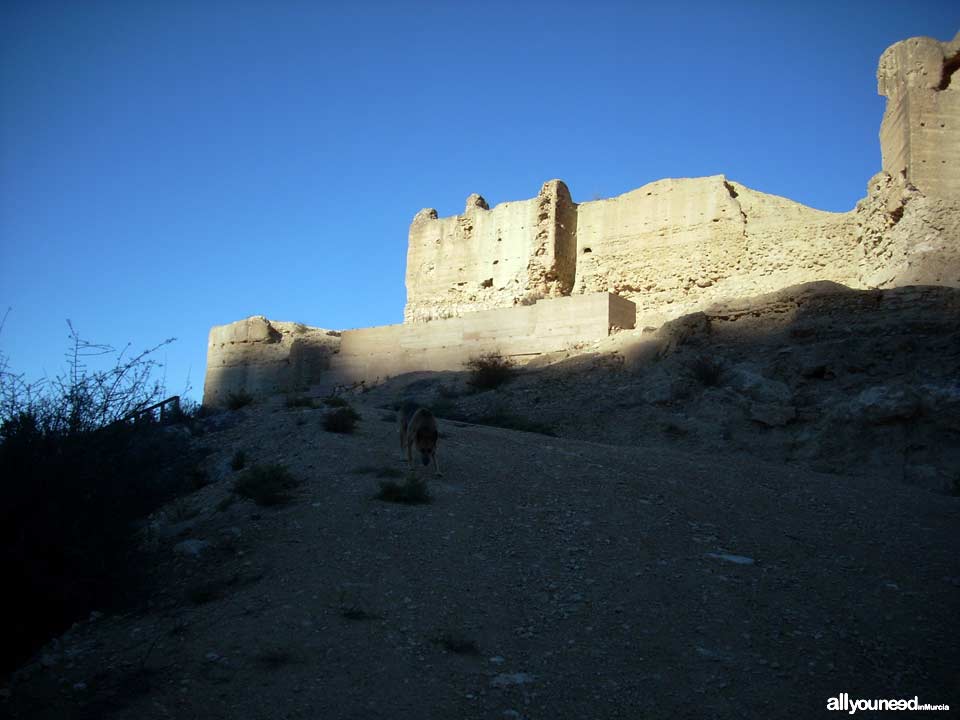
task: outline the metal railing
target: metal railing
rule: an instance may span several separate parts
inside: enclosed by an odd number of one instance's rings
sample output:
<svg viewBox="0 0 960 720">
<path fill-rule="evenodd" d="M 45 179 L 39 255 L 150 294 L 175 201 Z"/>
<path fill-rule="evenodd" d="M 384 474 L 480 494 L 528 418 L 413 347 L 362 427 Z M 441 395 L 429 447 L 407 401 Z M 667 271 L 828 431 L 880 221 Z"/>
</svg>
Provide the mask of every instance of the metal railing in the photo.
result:
<svg viewBox="0 0 960 720">
<path fill-rule="evenodd" d="M 180 396 L 172 396 L 146 408 L 134 411 L 128 414 L 125 418 L 126 421 L 132 421 L 138 423 L 147 420 L 154 419 L 154 414 L 159 408 L 159 420 L 162 424 L 169 418 L 177 418 L 180 414 Z"/>
</svg>

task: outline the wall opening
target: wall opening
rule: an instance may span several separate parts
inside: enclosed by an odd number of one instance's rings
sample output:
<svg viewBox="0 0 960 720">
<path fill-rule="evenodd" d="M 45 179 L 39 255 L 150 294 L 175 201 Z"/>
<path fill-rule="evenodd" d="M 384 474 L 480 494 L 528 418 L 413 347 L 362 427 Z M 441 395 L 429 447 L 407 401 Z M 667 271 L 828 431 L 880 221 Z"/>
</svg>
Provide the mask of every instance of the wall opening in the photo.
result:
<svg viewBox="0 0 960 720">
<path fill-rule="evenodd" d="M 950 85 L 953 74 L 960 68 L 960 51 L 952 57 L 948 59 L 944 62 L 941 81 L 937 88 L 938 91 L 946 90 Z"/>
</svg>

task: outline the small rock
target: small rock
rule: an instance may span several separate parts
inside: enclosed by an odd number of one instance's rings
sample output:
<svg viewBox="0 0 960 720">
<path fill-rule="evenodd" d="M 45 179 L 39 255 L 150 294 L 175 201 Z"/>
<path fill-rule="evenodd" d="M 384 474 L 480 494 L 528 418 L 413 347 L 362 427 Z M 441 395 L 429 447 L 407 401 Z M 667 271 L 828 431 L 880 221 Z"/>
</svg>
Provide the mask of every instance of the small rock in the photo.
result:
<svg viewBox="0 0 960 720">
<path fill-rule="evenodd" d="M 184 556 L 197 558 L 206 549 L 210 546 L 209 542 L 202 540 L 191 539 L 182 541 L 173 546 L 173 552 Z"/>
<path fill-rule="evenodd" d="M 504 673 L 496 675 L 490 682 L 491 686 L 496 687 L 506 687 L 514 685 L 519 685 L 528 684 L 534 682 L 535 677 L 527 673 L 518 672 L 516 673 Z"/>
<path fill-rule="evenodd" d="M 489 657 L 489 662 L 496 664 L 501 664 L 505 662 L 504 658 L 500 656 L 494 656 L 490 658 Z"/>
<path fill-rule="evenodd" d="M 850 414 L 855 417 L 862 417 L 870 422 L 879 424 L 912 418 L 921 411 L 921 402 L 917 395 L 911 390 L 905 387 L 875 386 L 864 390 L 850 403 Z"/>
<path fill-rule="evenodd" d="M 752 402 L 749 407 L 749 415 L 750 419 L 760 423 L 769 427 L 781 427 L 787 424 L 796 418 L 796 411 L 793 405 L 771 402 L 767 403 L 761 402 Z"/>
<path fill-rule="evenodd" d="M 722 560 L 736 564 L 745 565 L 751 565 L 755 564 L 755 559 L 748 557 L 739 555 L 720 553 L 706 553 L 706 556 L 712 558 Z"/>
</svg>

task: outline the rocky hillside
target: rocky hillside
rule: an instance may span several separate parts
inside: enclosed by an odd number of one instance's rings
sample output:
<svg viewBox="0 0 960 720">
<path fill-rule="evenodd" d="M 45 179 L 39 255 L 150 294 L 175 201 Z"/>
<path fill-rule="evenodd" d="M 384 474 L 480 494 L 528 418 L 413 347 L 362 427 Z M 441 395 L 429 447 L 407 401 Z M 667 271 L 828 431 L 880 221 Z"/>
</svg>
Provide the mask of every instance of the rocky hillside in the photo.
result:
<svg viewBox="0 0 960 720">
<path fill-rule="evenodd" d="M 914 287 L 860 292 L 827 282 L 796 286 L 776 293 L 718 305 L 666 324 L 660 329 L 623 332 L 601 342 L 542 358 L 498 392 L 472 393 L 461 374 L 406 376 L 373 391 L 369 397 L 385 401 L 397 393 L 413 395 L 448 417 L 533 427 L 564 437 L 627 446 L 657 442 L 723 456 L 731 453 L 831 473 L 902 481 L 939 492 L 960 493 L 960 290 L 942 287 Z"/>
<path fill-rule="evenodd" d="M 362 417 L 351 435 L 324 431 L 325 405 L 276 400 L 203 420 L 192 442 L 205 447 L 210 484 L 153 516 L 141 535 L 154 573 L 149 602 L 123 615 L 93 616 L 50 644 L 0 690 L 3 711 L 16 718 L 571 718 L 819 716 L 833 696 L 911 698 L 956 704 L 957 608 L 960 603 L 960 498 L 944 493 L 957 445 L 957 291 L 917 288 L 870 294 L 817 285 L 689 317 L 654 333 L 619 334 L 600 346 L 529 372 L 496 390 L 465 394 L 465 377 L 409 377 L 349 398 Z M 433 502 L 407 506 L 374 499 L 380 480 L 403 475 L 394 414 L 383 406 L 417 393 L 450 415 L 536 429 L 533 433 L 441 419 L 441 478 L 424 475 Z M 261 466 L 289 471 L 285 502 L 261 507 L 234 492 Z"/>
</svg>

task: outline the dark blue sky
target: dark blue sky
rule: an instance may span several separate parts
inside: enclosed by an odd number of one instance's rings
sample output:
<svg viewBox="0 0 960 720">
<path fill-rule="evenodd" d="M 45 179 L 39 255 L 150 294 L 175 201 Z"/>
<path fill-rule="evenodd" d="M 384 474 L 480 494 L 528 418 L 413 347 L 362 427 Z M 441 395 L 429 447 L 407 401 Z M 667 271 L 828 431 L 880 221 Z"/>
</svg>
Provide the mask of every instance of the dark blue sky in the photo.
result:
<svg viewBox="0 0 960 720">
<path fill-rule="evenodd" d="M 441 216 L 461 212 L 468 193 L 479 192 L 492 204 L 534 196 L 546 179 L 563 178 L 577 201 L 618 194 L 658 179 L 722 173 L 753 188 L 833 211 L 851 210 L 881 163 L 877 135 L 885 101 L 876 94 L 875 70 L 880 53 L 895 41 L 922 34 L 948 40 L 960 29 L 960 6 L 955 2 L 677 2 L 349 3 L 282 1 L 7 2 L 0 5 L 0 310 L 12 307 L 0 341 L 14 368 L 35 377 L 61 370 L 68 319 L 90 340 L 139 349 L 175 335 L 179 341 L 165 351 L 169 391 L 181 392 L 189 371 L 196 398 L 202 389 L 208 327 L 255 314 L 335 329 L 401 322 L 407 227 L 420 207 L 436 207 Z"/>
</svg>

